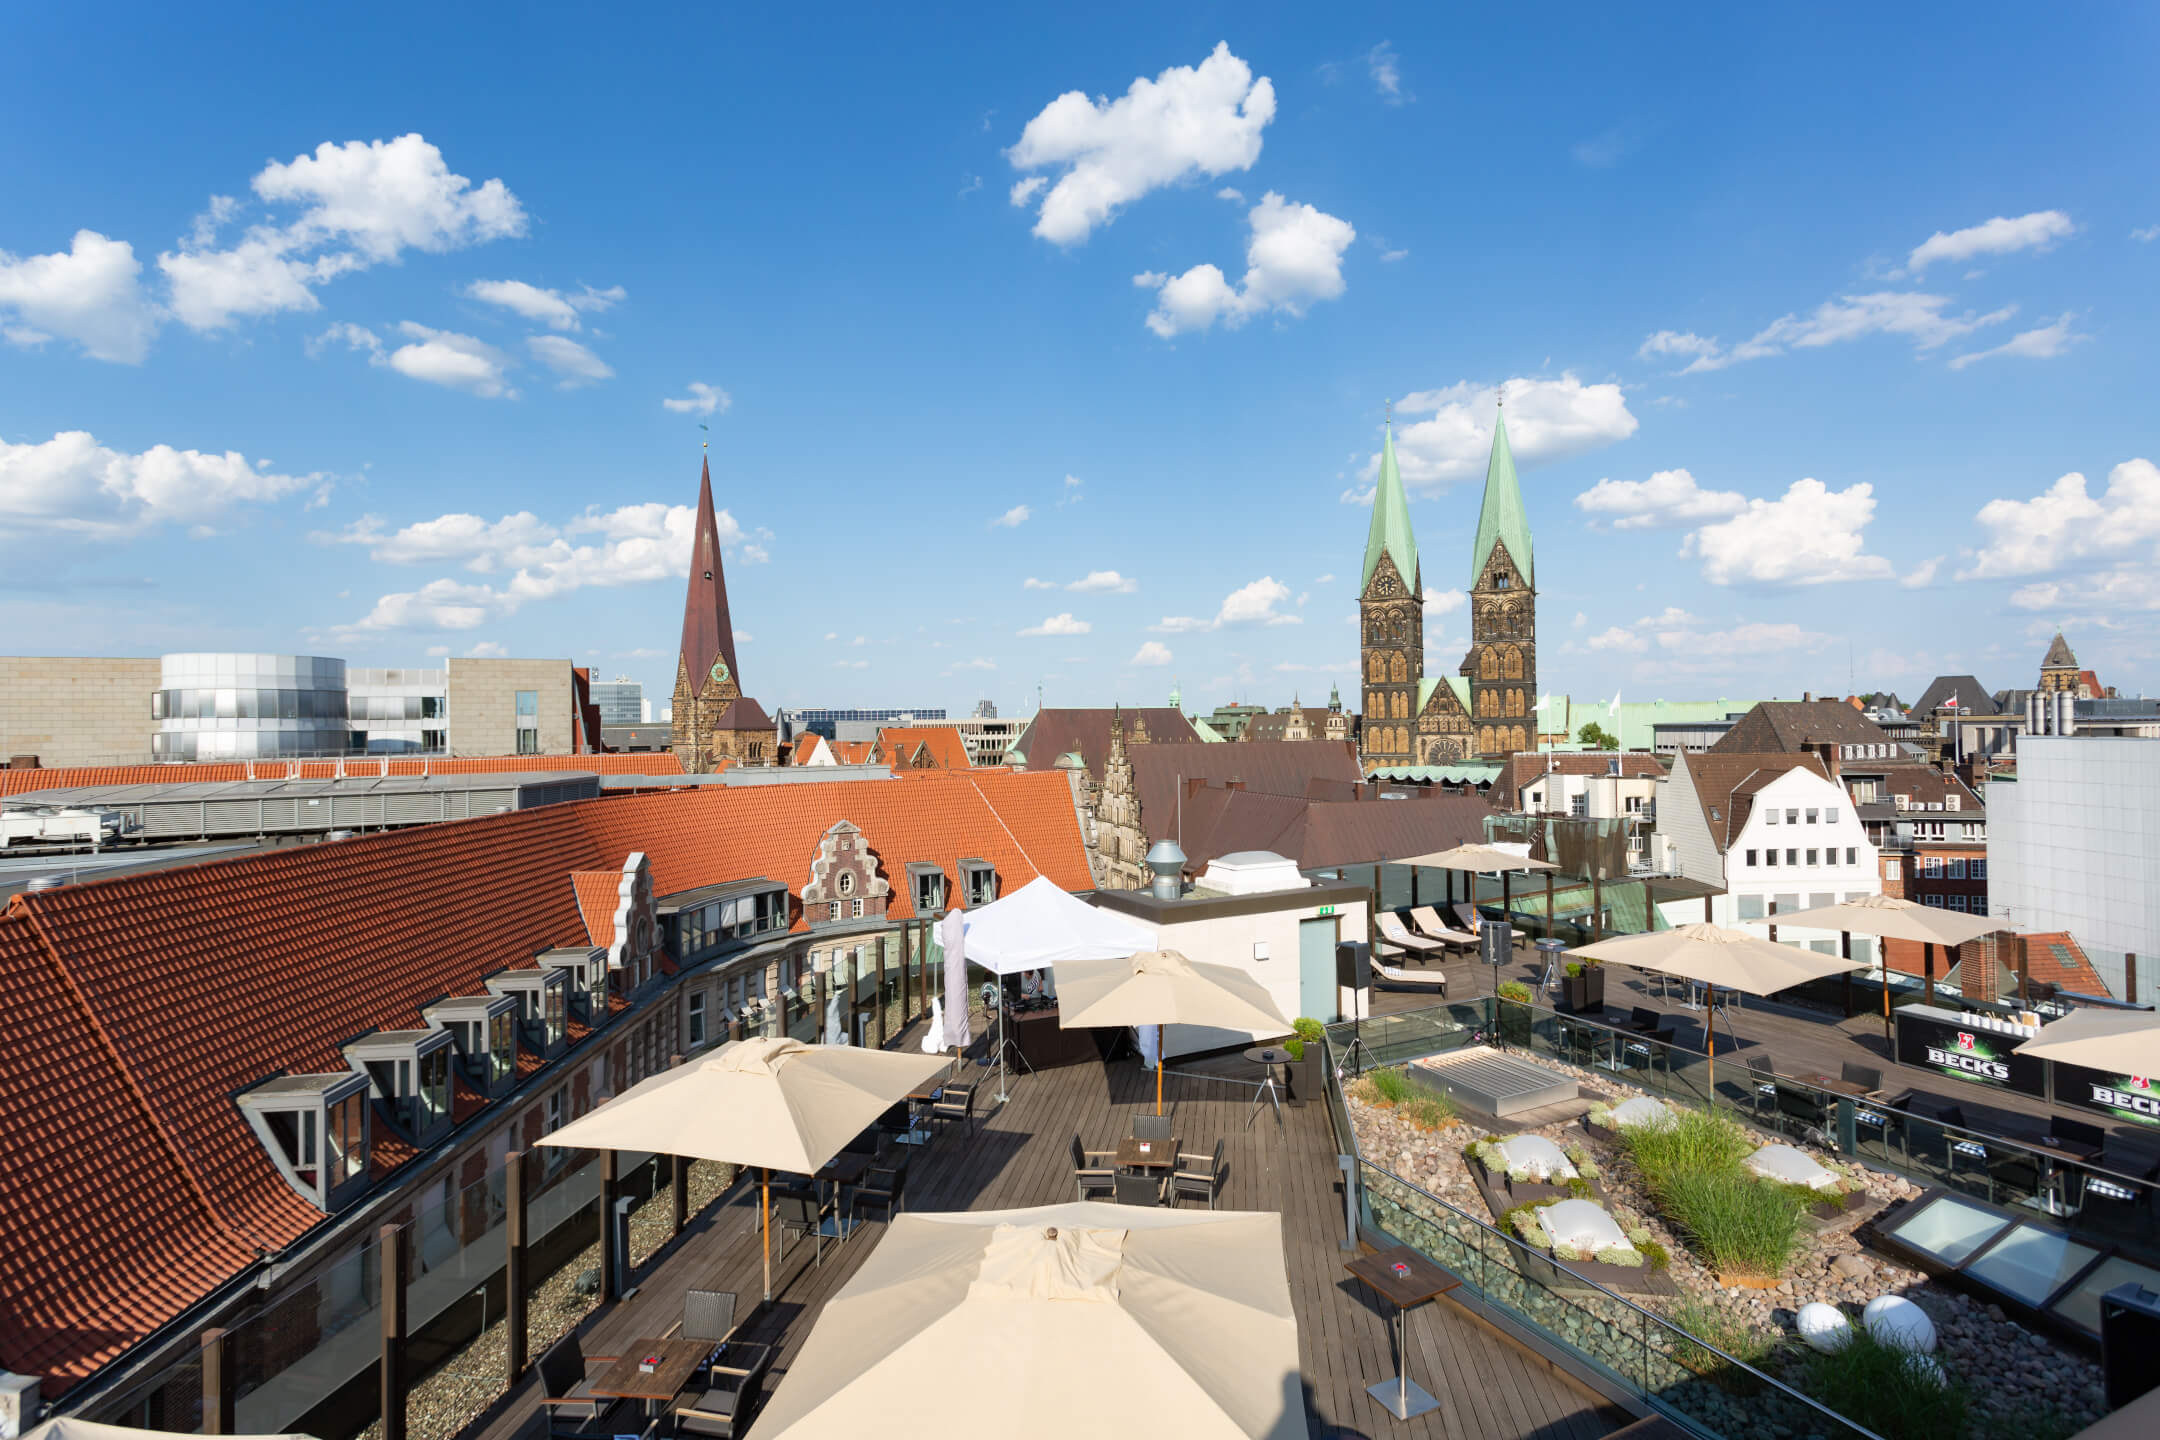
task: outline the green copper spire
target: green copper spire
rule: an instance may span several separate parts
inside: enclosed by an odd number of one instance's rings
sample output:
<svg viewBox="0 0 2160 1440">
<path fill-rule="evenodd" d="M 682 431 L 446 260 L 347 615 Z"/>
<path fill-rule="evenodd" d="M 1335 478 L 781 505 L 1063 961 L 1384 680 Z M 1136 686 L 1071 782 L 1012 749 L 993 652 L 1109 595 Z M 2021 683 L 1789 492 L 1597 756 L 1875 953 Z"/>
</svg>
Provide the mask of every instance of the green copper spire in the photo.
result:
<svg viewBox="0 0 2160 1440">
<path fill-rule="evenodd" d="M 1534 588 L 1531 537 L 1502 414 L 1498 413 L 1474 547 L 1470 587 L 1476 589 L 1496 541 L 1503 542 L 1521 574 L 1524 584 Z"/>
<path fill-rule="evenodd" d="M 1417 593 L 1420 584 L 1417 555 L 1405 493 L 1401 482 L 1393 443 L 1391 417 L 1386 428 L 1378 480 L 1373 500 L 1373 511 L 1360 584 L 1361 595 L 1370 584 L 1382 554 L 1389 555 L 1409 592 Z"/>
</svg>

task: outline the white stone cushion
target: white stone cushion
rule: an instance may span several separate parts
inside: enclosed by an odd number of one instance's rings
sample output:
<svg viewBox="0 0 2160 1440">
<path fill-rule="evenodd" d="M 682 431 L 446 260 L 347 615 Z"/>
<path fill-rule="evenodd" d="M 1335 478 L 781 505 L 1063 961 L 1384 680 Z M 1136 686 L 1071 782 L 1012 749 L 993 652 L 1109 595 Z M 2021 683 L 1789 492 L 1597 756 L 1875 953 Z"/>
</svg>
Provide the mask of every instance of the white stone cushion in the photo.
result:
<svg viewBox="0 0 2160 1440">
<path fill-rule="evenodd" d="M 1519 1135 L 1498 1143 L 1497 1147 L 1502 1157 L 1501 1169 L 1511 1174 L 1519 1168 L 1540 1179 L 1567 1179 L 1577 1173 L 1558 1146 L 1552 1140 L 1536 1135 Z"/>
<path fill-rule="evenodd" d="M 1759 1175 L 1790 1184 L 1802 1185 L 1819 1190 L 1834 1189 L 1838 1183 L 1838 1176 L 1821 1165 L 1802 1150 L 1788 1145 L 1774 1144 L 1762 1147 L 1744 1162 L 1746 1168 Z"/>
<path fill-rule="evenodd" d="M 1931 1320 L 1922 1308 L 1901 1296 L 1881 1296 L 1868 1304 L 1863 1313 L 1863 1322 L 1871 1335 L 1882 1342 L 1918 1353 L 1932 1352 L 1936 1344 L 1936 1334 Z"/>
<path fill-rule="evenodd" d="M 1850 1341 L 1851 1327 L 1849 1320 L 1838 1307 L 1822 1302 L 1811 1302 L 1801 1308 L 1796 1318 L 1796 1328 L 1803 1341 L 1818 1351 L 1831 1354 L 1842 1349 Z"/>
<path fill-rule="evenodd" d="M 1626 1237 L 1614 1219 L 1594 1201 L 1569 1199 L 1538 1209 L 1539 1221 L 1555 1246 L 1571 1246 L 1586 1254 L 1608 1247 L 1621 1247 L 1627 1244 Z"/>
<path fill-rule="evenodd" d="M 1612 1109 L 1611 1116 L 1614 1127 L 1623 1129 L 1638 1125 L 1664 1129 L 1676 1124 L 1676 1118 L 1668 1105 L 1652 1097 L 1639 1096 L 1627 1100 Z"/>
</svg>

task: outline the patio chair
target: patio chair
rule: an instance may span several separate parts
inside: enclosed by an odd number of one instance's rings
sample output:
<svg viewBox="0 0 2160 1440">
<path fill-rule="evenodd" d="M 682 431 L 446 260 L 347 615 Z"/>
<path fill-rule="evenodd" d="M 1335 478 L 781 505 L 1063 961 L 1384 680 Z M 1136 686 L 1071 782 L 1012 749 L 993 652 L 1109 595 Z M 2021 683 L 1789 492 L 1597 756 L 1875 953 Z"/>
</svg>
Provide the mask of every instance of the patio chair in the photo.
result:
<svg viewBox="0 0 2160 1440">
<path fill-rule="evenodd" d="M 1071 1143 L 1073 1170 L 1078 1200 L 1085 1201 L 1095 1195 L 1110 1195 L 1114 1193 L 1115 1166 L 1112 1162 L 1116 1151 L 1090 1151 L 1084 1148 L 1079 1135 L 1074 1133 Z"/>
<path fill-rule="evenodd" d="M 548 1435 L 578 1435 L 599 1432 L 600 1422 L 614 1402 L 593 1394 L 586 1372 L 587 1364 L 575 1332 L 562 1337 L 541 1356 L 536 1366 L 542 1389 L 541 1404 L 548 1417 Z"/>
<path fill-rule="evenodd" d="M 1475 933 L 1454 929 L 1445 924 L 1435 906 L 1414 907 L 1410 913 L 1412 922 L 1419 933 L 1428 938 L 1456 947 L 1474 949 L 1478 943 Z"/>
<path fill-rule="evenodd" d="M 1384 943 L 1397 951 L 1423 955 L 1443 955 L 1447 947 L 1443 942 L 1418 936 L 1408 930 L 1397 915 L 1390 911 L 1380 911 L 1378 918 L 1378 925 Z"/>
<path fill-rule="evenodd" d="M 1422 972 L 1408 971 L 1386 964 L 1375 954 L 1368 954 L 1376 988 L 1417 993 L 1429 993 L 1444 996 L 1446 992 L 1446 975 L 1441 971 Z"/>
<path fill-rule="evenodd" d="M 2099 1125 L 2073 1120 L 2057 1115 L 2051 1116 L 2047 1132 L 2050 1138 L 2065 1140 L 2094 1147 L 2097 1151 L 2103 1149 L 2107 1140 L 2106 1130 Z"/>
<path fill-rule="evenodd" d="M 1674 1018 L 1663 1014 L 1649 1007 L 1636 1006 L 1631 1008 L 1630 1019 L 1628 1028 L 1638 1035 L 1646 1035 L 1667 1043 L 1672 1043 L 1678 1021 Z"/>
<path fill-rule="evenodd" d="M 1827 1126 L 1827 1107 L 1821 1095 L 1811 1090 L 1784 1083 L 1774 1083 L 1777 1113 L 1803 1138 L 1812 1132 L 1823 1132 Z"/>
<path fill-rule="evenodd" d="M 1226 1142 L 1219 1139 L 1211 1156 L 1193 1153 L 1180 1153 L 1171 1177 L 1170 1202 L 1174 1206 L 1179 1198 L 1189 1195 L 1205 1199 L 1213 1211 L 1223 1182 L 1223 1161 Z"/>
<path fill-rule="evenodd" d="M 733 1292 L 692 1289 L 686 1292 L 681 1333 L 683 1339 L 707 1343 L 710 1347 L 703 1368 L 710 1365 L 737 1328 L 737 1295 Z"/>
<path fill-rule="evenodd" d="M 1149 1112 L 1136 1112 L 1131 1116 L 1130 1137 L 1137 1140 L 1166 1141 L 1173 1139 L 1172 1128 L 1174 1117 L 1174 1107 L 1159 1115 Z"/>
<path fill-rule="evenodd" d="M 1879 1068 L 1862 1065 L 1849 1061 L 1841 1063 L 1841 1079 L 1847 1083 L 1860 1086 L 1869 1098 L 1879 1095 L 1882 1089 L 1882 1073 Z"/>
<path fill-rule="evenodd" d="M 1777 1092 L 1774 1060 L 1766 1055 L 1751 1055 L 1744 1058 L 1753 1083 L 1752 1099 L 1755 1111 L 1759 1114 L 1767 1107 L 1775 1110 Z"/>
<path fill-rule="evenodd" d="M 1121 1205 L 1159 1206 L 1163 1203 L 1167 1181 L 1149 1174 L 1119 1173 L 1114 1178 L 1114 1200 Z"/>
<path fill-rule="evenodd" d="M 973 1086 L 956 1085 L 948 1083 L 942 1089 L 938 1099 L 932 1105 L 930 1114 L 933 1129 L 941 1125 L 961 1124 L 973 1132 L 976 1122 L 974 1111 L 975 1090 Z"/>
<path fill-rule="evenodd" d="M 864 1209 L 876 1209 L 889 1222 L 894 1214 L 904 1209 L 903 1195 L 907 1171 L 905 1155 L 889 1166 L 871 1168 L 866 1174 L 863 1183 L 856 1188 L 851 1201 L 852 1212 L 859 1217 Z"/>
<path fill-rule="evenodd" d="M 757 1407 L 773 1351 L 770 1345 L 739 1345 L 736 1364 L 722 1365 L 716 1370 L 712 1387 L 677 1401 L 672 1412 L 678 1431 L 729 1440 L 739 1435 Z"/>
<path fill-rule="evenodd" d="M 1457 902 L 1451 907 L 1451 911 L 1457 918 L 1462 929 L 1475 936 L 1482 926 L 1484 922 L 1475 905 L 1469 902 Z"/>
<path fill-rule="evenodd" d="M 2028 1150 L 2002 1145 L 1989 1151 L 1986 1162 L 1990 1202 L 1995 1200 L 1998 1185 L 2011 1192 L 2010 1203 L 2017 1203 L 2042 1192 L 2041 1162 L 2038 1156 Z"/>
<path fill-rule="evenodd" d="M 821 1264 L 822 1254 L 823 1222 L 828 1209 L 815 1190 L 789 1188 L 774 1192 L 771 1199 L 773 1223 L 780 1235 L 780 1255 L 784 1260 L 788 1247 L 788 1237 L 791 1230 L 814 1238 L 814 1264 Z"/>
</svg>

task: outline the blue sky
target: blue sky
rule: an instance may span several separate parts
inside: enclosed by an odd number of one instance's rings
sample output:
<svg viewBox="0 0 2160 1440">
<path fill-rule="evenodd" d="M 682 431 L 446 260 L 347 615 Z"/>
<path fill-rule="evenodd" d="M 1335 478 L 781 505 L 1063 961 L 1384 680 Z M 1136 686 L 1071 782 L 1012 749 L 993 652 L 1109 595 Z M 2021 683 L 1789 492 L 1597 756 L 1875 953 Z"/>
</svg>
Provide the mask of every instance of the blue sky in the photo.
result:
<svg viewBox="0 0 2160 1440">
<path fill-rule="evenodd" d="M 1428 673 L 1454 670 L 1468 638 L 1460 599 L 1494 397 L 1503 390 L 1537 544 L 1543 690 L 1682 699 L 1921 684 L 1941 670 L 2024 686 L 2056 623 L 2107 683 L 2149 690 L 2160 629 L 2160 440 L 2152 433 L 2160 240 L 2153 9 L 2090 6 L 2068 27 L 1998 6 L 1622 22 L 1610 12 L 1093 7 L 1078 15 L 820 7 L 814 17 L 373 7 L 363 16 L 52 7 L 16 18 L 0 74 L 0 616 L 20 653 L 300 650 L 389 665 L 448 654 L 562 655 L 669 687 L 703 423 L 708 426 L 745 682 L 766 704 L 948 704 L 1156 700 L 1179 678 L 1189 704 L 1319 697 L 1354 668 L 1353 592 L 1384 405 L 1392 397 L 1429 594 Z"/>
</svg>

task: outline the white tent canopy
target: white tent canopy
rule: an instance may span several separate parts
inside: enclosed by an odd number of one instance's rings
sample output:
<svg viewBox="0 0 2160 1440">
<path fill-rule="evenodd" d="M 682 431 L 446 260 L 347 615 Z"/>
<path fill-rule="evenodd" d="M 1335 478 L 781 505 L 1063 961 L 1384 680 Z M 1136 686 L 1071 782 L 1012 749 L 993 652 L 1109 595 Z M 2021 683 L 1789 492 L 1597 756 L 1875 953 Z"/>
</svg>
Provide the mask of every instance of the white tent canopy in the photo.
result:
<svg viewBox="0 0 2160 1440">
<path fill-rule="evenodd" d="M 987 905 L 965 912 L 965 953 L 968 961 L 1001 976 L 1071 961 L 1120 959 L 1157 947 L 1155 928 L 1141 921 L 1088 904 L 1060 888 L 1047 877 L 1038 877 L 1018 890 Z"/>
</svg>

